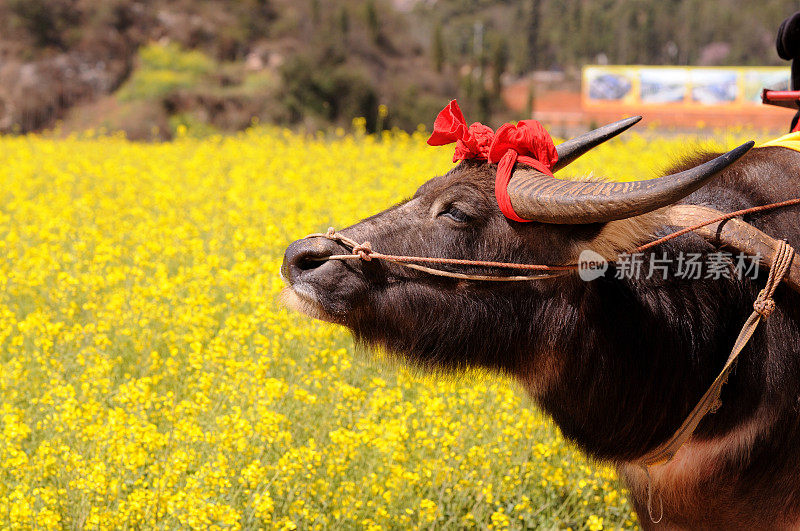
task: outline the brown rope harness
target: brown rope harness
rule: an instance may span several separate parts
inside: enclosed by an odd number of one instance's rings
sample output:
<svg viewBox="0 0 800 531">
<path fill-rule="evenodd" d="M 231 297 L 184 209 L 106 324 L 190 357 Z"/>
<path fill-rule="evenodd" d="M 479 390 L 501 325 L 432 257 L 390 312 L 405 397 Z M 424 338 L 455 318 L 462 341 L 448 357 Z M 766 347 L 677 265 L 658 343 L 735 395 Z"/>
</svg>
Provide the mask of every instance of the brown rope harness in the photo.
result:
<svg viewBox="0 0 800 531">
<path fill-rule="evenodd" d="M 462 259 L 412 256 L 386 254 L 373 250 L 369 241 L 359 243 L 337 232 L 332 226 L 326 233 L 311 233 L 305 238 L 322 237 L 339 242 L 351 250 L 351 254 L 342 254 L 325 257 L 319 260 L 345 260 L 356 259 L 367 261 L 374 259 L 383 260 L 438 276 L 479 281 L 523 281 L 538 280 L 562 275 L 570 271 L 578 269 L 578 264 L 555 265 L 529 264 Z M 640 253 L 671 240 L 704 227 L 746 215 L 800 204 L 800 198 L 740 210 L 723 214 L 711 219 L 707 219 L 633 249 L 629 254 Z M 481 275 L 453 272 L 419 265 L 417 262 L 447 265 L 459 265 L 541 272 L 533 275 Z"/>
<path fill-rule="evenodd" d="M 513 263 L 446 258 L 421 257 L 384 254 L 373 250 L 369 241 L 359 243 L 337 232 L 332 226 L 326 233 L 316 233 L 310 234 L 305 238 L 318 237 L 324 237 L 341 243 L 351 249 L 351 254 L 344 254 L 328 256 L 319 260 L 342 260 L 357 259 L 365 261 L 370 261 L 374 259 L 387 261 L 434 275 L 468 280 L 487 281 L 522 281 L 537 280 L 562 275 L 577 268 L 577 265 L 569 265 L 557 266 Z M 414 262 L 490 267 L 534 271 L 542 271 L 543 273 L 535 275 L 502 276 L 492 275 L 476 275 L 454 272 L 422 266 Z"/>
<path fill-rule="evenodd" d="M 775 303 L 772 297 L 789 269 L 795 254 L 794 249 L 784 241 L 781 241 L 765 287 L 758 295 L 753 305 L 754 310 L 745 323 L 735 342 L 730 354 L 722 370 L 694 408 L 680 426 L 669 439 L 640 458 L 638 462 L 648 476 L 648 513 L 653 523 L 659 523 L 663 514 L 663 505 L 661 509 L 661 516 L 656 520 L 652 514 L 652 483 L 649 472 L 650 467 L 669 462 L 683 445 L 692 435 L 701 421 L 707 413 L 714 412 L 721 406 L 720 395 L 722 387 L 726 382 L 736 360 L 754 333 L 763 318 L 768 318 L 775 309 Z"/>
<path fill-rule="evenodd" d="M 753 335 L 761 320 L 770 316 L 776 306 L 772 298 L 779 284 L 786 279 L 796 290 L 796 283 L 790 272 L 796 251 L 785 241 L 775 241 L 748 224 L 741 222 L 747 229 L 747 236 L 771 240 L 767 247 L 775 249 L 766 286 L 758 295 L 753 305 L 754 310 L 744 325 L 722 370 L 681 425 L 668 440 L 643 456 L 637 462 L 648 476 L 648 513 L 654 523 L 659 523 L 663 515 L 663 504 L 657 521 L 652 514 L 652 483 L 649 471 L 650 467 L 669 462 L 683 445 L 692 435 L 701 421 L 707 413 L 716 411 L 720 406 L 720 393 L 739 355 Z M 351 249 L 351 254 L 332 255 L 319 260 L 345 260 L 354 259 L 368 261 L 375 259 L 387 261 L 434 275 L 475 281 L 524 281 L 544 279 L 562 275 L 578 268 L 578 264 L 558 265 L 525 264 L 446 258 L 422 257 L 384 254 L 373 250 L 369 242 L 359 243 L 337 232 L 331 226 L 326 233 L 314 233 L 306 237 L 324 237 L 338 242 Z M 688 233 L 716 224 L 722 229 L 721 223 L 741 216 L 800 204 L 800 198 L 789 200 L 718 215 L 690 225 L 668 235 L 638 247 L 629 254 L 639 253 Z M 454 272 L 420 265 L 419 262 L 448 265 L 463 265 L 540 272 L 533 275 L 479 275 Z M 704 207 L 694 207 L 705 211 L 716 212 Z"/>
</svg>

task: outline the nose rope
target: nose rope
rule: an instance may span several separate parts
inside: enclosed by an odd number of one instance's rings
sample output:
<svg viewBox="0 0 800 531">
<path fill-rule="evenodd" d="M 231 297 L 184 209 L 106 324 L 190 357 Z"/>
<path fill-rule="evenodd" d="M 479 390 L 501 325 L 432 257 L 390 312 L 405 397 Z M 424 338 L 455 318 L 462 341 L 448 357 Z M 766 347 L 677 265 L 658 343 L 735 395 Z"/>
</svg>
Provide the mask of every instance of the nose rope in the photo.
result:
<svg viewBox="0 0 800 531">
<path fill-rule="evenodd" d="M 580 264 L 553 265 L 527 264 L 448 258 L 424 257 L 384 254 L 373 250 L 369 241 L 360 243 L 337 232 L 333 227 L 329 227 L 328 232 L 308 234 L 305 238 L 322 237 L 338 242 L 350 249 L 351 254 L 341 254 L 318 258 L 318 260 L 345 260 L 356 259 L 369 262 L 374 259 L 387 261 L 433 275 L 467 280 L 488 281 L 523 281 L 538 280 L 556 277 L 578 269 Z M 742 216 L 800 204 L 800 198 L 788 200 L 744 209 L 728 213 L 679 230 L 635 248 L 627 254 L 641 253 L 656 246 L 703 227 Z M 539 272 L 531 275 L 477 275 L 455 272 L 423 266 L 418 263 L 484 267 Z M 766 315 L 770 313 L 771 305 L 765 301 L 759 307 Z"/>
<path fill-rule="evenodd" d="M 384 254 L 373 250 L 369 241 L 359 243 L 338 232 L 331 226 L 326 233 L 311 233 L 304 238 L 322 237 L 338 242 L 350 249 L 351 254 L 341 254 L 318 258 L 318 260 L 355 260 L 370 261 L 374 259 L 386 261 L 433 275 L 466 280 L 491 281 L 527 281 L 551 278 L 565 274 L 578 268 L 578 264 L 558 266 L 471 260 L 462 259 L 408 256 Z M 539 271 L 542 273 L 530 275 L 483 275 L 454 272 L 420 265 L 416 262 L 438 264 L 501 268 L 528 271 Z"/>
</svg>

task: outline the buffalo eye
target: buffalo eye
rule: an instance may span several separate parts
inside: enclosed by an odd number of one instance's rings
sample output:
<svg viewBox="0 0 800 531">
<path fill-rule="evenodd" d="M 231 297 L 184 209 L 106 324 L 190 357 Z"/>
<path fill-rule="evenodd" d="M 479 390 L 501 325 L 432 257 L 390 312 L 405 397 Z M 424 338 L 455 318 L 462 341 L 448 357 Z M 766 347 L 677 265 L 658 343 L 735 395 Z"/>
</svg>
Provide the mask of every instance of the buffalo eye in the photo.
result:
<svg viewBox="0 0 800 531">
<path fill-rule="evenodd" d="M 447 218 L 458 223 L 467 223 L 471 220 L 470 216 L 455 206 L 454 205 L 450 205 L 443 210 L 439 215 L 439 216 Z"/>
</svg>

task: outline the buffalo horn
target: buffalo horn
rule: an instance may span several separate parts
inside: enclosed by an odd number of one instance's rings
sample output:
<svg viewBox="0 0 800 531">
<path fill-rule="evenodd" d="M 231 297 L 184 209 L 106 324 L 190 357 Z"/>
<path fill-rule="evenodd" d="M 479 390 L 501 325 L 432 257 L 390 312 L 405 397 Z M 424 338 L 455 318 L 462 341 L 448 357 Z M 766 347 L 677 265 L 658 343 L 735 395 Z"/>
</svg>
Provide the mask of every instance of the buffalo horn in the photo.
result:
<svg viewBox="0 0 800 531">
<path fill-rule="evenodd" d="M 556 224 L 582 224 L 604 222 L 636 216 L 673 204 L 701 187 L 719 173 L 746 153 L 755 143 L 750 141 L 712 160 L 691 169 L 651 180 L 628 182 L 586 182 L 555 179 L 535 170 L 519 167 L 514 173 L 507 188 L 513 208 L 520 217 L 534 221 Z"/>
<path fill-rule="evenodd" d="M 553 172 L 560 170 L 591 149 L 623 132 L 639 122 L 643 118 L 639 116 L 628 118 L 606 125 L 564 142 L 555 147 L 558 154 L 558 159 L 552 169 Z"/>
</svg>

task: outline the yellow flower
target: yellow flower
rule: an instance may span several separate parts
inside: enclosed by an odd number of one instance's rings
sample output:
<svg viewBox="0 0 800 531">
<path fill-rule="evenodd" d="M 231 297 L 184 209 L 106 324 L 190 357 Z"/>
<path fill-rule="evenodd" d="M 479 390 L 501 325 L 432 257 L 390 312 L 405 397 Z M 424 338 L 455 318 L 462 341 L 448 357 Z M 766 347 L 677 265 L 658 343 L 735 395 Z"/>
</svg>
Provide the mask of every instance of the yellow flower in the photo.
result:
<svg viewBox="0 0 800 531">
<path fill-rule="evenodd" d="M 263 125 L 235 135 L 199 139 L 185 133 L 172 143 L 144 144 L 94 132 L 59 139 L 51 136 L 0 137 L 0 413 L 0 528 L 259 528 L 293 529 L 433 527 L 439 526 L 551 528 L 582 521 L 591 529 L 629 527 L 637 523 L 614 470 L 587 460 L 509 379 L 477 370 L 439 379 L 387 362 L 387 353 L 362 356 L 345 330 L 294 314 L 280 305 L 280 266 L 285 246 L 302 234 L 348 225 L 412 194 L 420 183 L 451 168 L 452 148 L 427 147 L 425 130 L 367 135 L 364 118 L 354 121 L 355 132 L 308 136 Z M 622 179 L 637 178 L 665 165 L 689 143 L 715 149 L 725 148 L 693 137 L 659 138 L 649 131 L 647 137 L 630 135 L 569 166 L 574 176 L 598 167 Z M 731 145 L 752 134 L 739 130 L 725 141 Z M 556 512 L 545 509 L 567 498 L 570 504 Z"/>
<path fill-rule="evenodd" d="M 592 531 L 598 531 L 603 529 L 603 518 L 595 515 L 590 515 L 586 522 L 586 526 Z"/>
<path fill-rule="evenodd" d="M 508 528 L 510 524 L 510 520 L 508 516 L 504 511 L 503 508 L 499 508 L 491 514 L 490 519 L 491 523 L 490 528 L 495 529 L 504 529 Z"/>
</svg>

